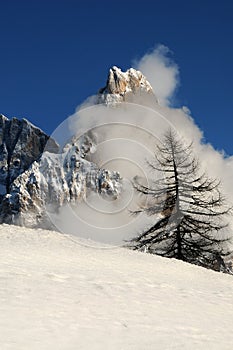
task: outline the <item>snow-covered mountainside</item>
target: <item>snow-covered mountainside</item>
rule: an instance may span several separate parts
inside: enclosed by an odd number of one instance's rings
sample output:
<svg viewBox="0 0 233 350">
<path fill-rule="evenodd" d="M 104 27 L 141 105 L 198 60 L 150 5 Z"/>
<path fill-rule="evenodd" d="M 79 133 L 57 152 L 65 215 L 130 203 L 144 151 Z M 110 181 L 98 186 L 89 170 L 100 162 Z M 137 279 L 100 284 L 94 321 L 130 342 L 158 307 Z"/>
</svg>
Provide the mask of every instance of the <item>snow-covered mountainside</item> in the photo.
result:
<svg viewBox="0 0 233 350">
<path fill-rule="evenodd" d="M 233 342 L 232 322 L 233 316 L 233 308 L 232 299 L 233 291 L 232 276 L 218 273 L 176 260 L 162 258 L 152 255 L 129 251 L 121 248 L 113 249 L 109 247 L 88 246 L 88 241 L 79 241 L 74 238 L 51 231 L 27 229 L 20 227 L 0 225 L 0 350 L 49 350 L 53 349 L 66 350 L 120 350 L 152 350 L 157 349 L 168 350 L 172 349 L 197 350 L 231 350 Z"/>
<path fill-rule="evenodd" d="M 0 223 L 11 223 L 35 227 L 39 226 L 48 228 L 52 226 L 46 214 L 46 209 L 51 204 L 54 211 L 66 203 L 78 202 L 87 196 L 91 190 L 113 200 L 119 196 L 121 188 L 121 181 L 120 174 L 115 171 L 108 171 L 89 161 L 88 157 L 94 144 L 94 140 L 91 135 L 84 135 L 79 139 L 72 140 L 60 151 L 55 141 L 38 128 L 34 126 L 25 119 L 21 120 L 14 118 L 10 120 L 1 115 L 0 122 Z M 158 103 L 151 86 L 142 73 L 132 68 L 124 72 L 115 66 L 110 69 L 106 87 L 100 90 L 97 97 L 96 104 L 103 103 L 110 107 L 122 102 L 129 102 L 133 99 L 137 98 L 139 104 L 145 103 L 148 98 Z"/>
<path fill-rule="evenodd" d="M 114 200 L 119 194 L 121 189 L 120 176 L 118 172 L 99 169 L 97 165 L 85 159 L 92 146 L 90 137 L 85 136 L 80 140 L 74 141 L 66 145 L 63 151 L 58 153 L 44 152 L 40 160 L 33 162 L 31 166 L 14 180 L 11 184 L 10 189 L 10 193 L 5 196 L 2 201 L 2 209 L 0 215 L 1 222 L 12 223 L 32 227 L 45 227 L 50 228 L 52 227 L 45 210 L 50 206 L 52 211 L 57 211 L 63 204 L 70 203 L 77 203 L 87 196 L 90 191 L 96 192 L 103 196 L 108 197 Z"/>
<path fill-rule="evenodd" d="M 49 152 L 58 152 L 58 145 L 41 130 L 33 125 L 25 119 L 20 120 L 16 118 L 9 119 L 1 114 L 0 116 L 0 182 L 1 196 L 9 192 L 11 183 L 22 173 L 29 168 L 32 163 L 40 158 L 46 145 Z"/>
<path fill-rule="evenodd" d="M 52 139 L 40 129 L 33 125 L 25 119 L 20 120 L 16 118 L 9 119 L 1 114 L 0 117 L 0 222 L 13 222 L 13 218 L 24 212 L 26 208 L 25 201 L 20 201 L 18 197 L 15 196 L 15 184 L 19 183 L 19 178 L 24 178 L 30 169 L 35 169 L 35 162 L 39 161 L 45 148 L 52 154 L 58 152 L 59 148 L 55 141 Z M 42 199 L 35 196 L 30 197 L 31 206 L 38 206 Z M 28 188 L 32 185 L 27 184 Z M 29 210 L 28 214 L 31 214 Z"/>
</svg>

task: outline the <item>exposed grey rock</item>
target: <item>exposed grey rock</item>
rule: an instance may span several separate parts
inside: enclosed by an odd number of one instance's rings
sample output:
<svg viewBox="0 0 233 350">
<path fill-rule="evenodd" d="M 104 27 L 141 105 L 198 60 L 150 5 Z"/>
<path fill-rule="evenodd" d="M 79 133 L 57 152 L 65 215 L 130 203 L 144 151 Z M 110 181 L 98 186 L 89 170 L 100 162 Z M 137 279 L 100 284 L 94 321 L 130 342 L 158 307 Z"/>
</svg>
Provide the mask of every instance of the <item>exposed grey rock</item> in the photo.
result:
<svg viewBox="0 0 233 350">
<path fill-rule="evenodd" d="M 58 146 L 54 140 L 50 139 L 48 135 L 38 128 L 33 125 L 25 119 L 20 120 L 16 118 L 9 119 L 2 115 L 0 115 L 0 178 L 1 194 L 9 193 L 12 182 L 21 174 L 29 168 L 32 163 L 40 158 L 45 148 L 51 152 L 58 152 Z"/>
<path fill-rule="evenodd" d="M 60 152 L 58 144 L 41 130 L 30 123 L 25 119 L 19 120 L 15 118 L 10 120 L 0 114 L 0 222 L 24 225 L 33 227 L 40 226 L 51 228 L 51 224 L 48 219 L 47 209 L 58 211 L 61 206 L 67 203 L 78 203 L 88 196 L 89 192 L 93 191 L 112 200 L 116 199 L 121 191 L 121 180 L 120 173 L 99 168 L 97 164 L 89 161 L 89 154 L 95 143 L 94 137 L 90 133 L 83 135 L 79 140 L 73 139 Z M 103 103 L 109 106 L 113 106 L 123 102 L 131 102 L 148 105 L 157 101 L 151 86 L 142 73 L 131 68 L 125 72 L 114 66 L 110 69 L 106 86 L 99 91 L 96 103 Z"/>
<path fill-rule="evenodd" d="M 111 172 L 105 169 L 99 169 L 97 165 L 84 159 L 88 155 L 92 141 L 90 137 L 84 135 L 81 140 L 74 140 L 69 144 L 66 145 L 62 153 L 56 153 L 44 152 L 40 160 L 33 162 L 29 168 L 18 176 L 10 185 L 10 193 L 4 196 L 2 203 L 0 214 L 0 222 L 9 223 L 34 227 L 39 227 L 54 228 L 48 217 L 48 211 L 58 212 L 61 206 L 68 203 L 79 203 L 87 196 L 90 191 L 93 191 L 113 200 L 119 196 L 121 189 L 121 178 L 118 172 Z"/>
</svg>

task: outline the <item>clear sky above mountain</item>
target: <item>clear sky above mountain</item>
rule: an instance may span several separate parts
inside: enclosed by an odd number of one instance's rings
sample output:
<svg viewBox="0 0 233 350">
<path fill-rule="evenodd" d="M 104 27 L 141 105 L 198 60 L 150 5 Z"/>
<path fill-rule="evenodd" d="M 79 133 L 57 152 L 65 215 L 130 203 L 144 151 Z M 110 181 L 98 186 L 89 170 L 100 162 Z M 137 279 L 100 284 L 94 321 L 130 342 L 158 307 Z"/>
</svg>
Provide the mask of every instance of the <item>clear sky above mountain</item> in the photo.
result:
<svg viewBox="0 0 233 350">
<path fill-rule="evenodd" d="M 1 21 L 0 26 L 1 57 L 0 74 L 0 112 L 9 117 L 16 116 L 20 118 L 25 117 L 50 134 L 66 117 L 73 113 L 77 105 L 90 95 L 95 94 L 100 87 L 104 86 L 109 68 L 114 65 L 127 69 L 147 52 L 160 43 L 171 49 L 170 57 L 178 64 L 180 75 L 180 85 L 173 103 L 177 107 L 185 105 L 189 107 L 196 122 L 204 132 L 207 141 L 212 143 L 217 149 L 224 149 L 228 154 L 232 154 L 233 104 L 232 92 L 233 70 L 233 2 L 229 0 L 217 1 L 147 1 L 128 1 L 118 0 L 117 2 L 88 0 L 84 1 L 72 0 L 33 0 L 9 0 L 0 2 Z"/>
</svg>

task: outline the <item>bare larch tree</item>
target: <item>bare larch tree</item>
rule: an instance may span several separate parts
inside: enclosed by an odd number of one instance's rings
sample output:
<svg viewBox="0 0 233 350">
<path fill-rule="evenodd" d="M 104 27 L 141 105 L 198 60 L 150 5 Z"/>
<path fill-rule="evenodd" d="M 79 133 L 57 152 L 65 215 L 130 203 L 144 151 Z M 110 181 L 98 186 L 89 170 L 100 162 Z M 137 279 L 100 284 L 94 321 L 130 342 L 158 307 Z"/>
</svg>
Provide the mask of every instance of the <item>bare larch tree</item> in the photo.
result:
<svg viewBox="0 0 233 350">
<path fill-rule="evenodd" d="M 165 133 L 163 142 L 156 146 L 155 157 L 152 162 L 147 162 L 155 174 L 159 174 L 158 178 L 153 181 L 152 185 L 145 185 L 135 178 L 135 189 L 149 200 L 146 203 L 133 213 L 136 214 L 143 212 L 151 216 L 155 217 L 155 222 L 151 227 L 147 228 L 135 238 L 131 240 L 130 245 L 133 249 L 142 250 L 165 257 L 174 258 L 213 269 L 225 271 L 224 257 L 230 253 L 228 246 L 229 237 L 227 233 L 228 224 L 225 220 L 230 211 L 230 207 L 227 206 L 226 201 L 219 189 L 219 182 L 214 179 L 210 179 L 206 174 L 201 172 L 199 163 L 193 155 L 192 144 L 187 147 L 185 143 L 173 130 L 169 130 Z"/>
</svg>

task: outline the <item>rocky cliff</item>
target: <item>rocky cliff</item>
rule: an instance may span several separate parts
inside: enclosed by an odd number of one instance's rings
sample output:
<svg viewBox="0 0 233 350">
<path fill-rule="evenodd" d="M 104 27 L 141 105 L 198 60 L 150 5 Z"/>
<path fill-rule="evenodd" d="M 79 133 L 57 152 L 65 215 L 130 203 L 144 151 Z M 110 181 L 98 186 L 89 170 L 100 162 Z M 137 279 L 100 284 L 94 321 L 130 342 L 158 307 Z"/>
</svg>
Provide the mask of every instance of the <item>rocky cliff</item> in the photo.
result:
<svg viewBox="0 0 233 350">
<path fill-rule="evenodd" d="M 29 168 L 32 163 L 40 158 L 46 146 L 49 151 L 54 153 L 58 152 L 58 145 L 46 134 L 40 129 L 33 125 L 25 119 L 20 120 L 16 118 L 9 119 L 2 115 L 0 115 L 0 181 L 1 195 L 3 195 L 10 192 L 10 187 L 13 181 L 21 174 Z"/>
<path fill-rule="evenodd" d="M 101 169 L 95 164 L 86 160 L 92 145 L 92 141 L 90 137 L 85 135 L 80 139 L 74 140 L 70 143 L 66 144 L 63 150 L 59 153 L 59 146 L 45 134 L 26 120 L 21 121 L 15 118 L 10 120 L 5 117 L 1 117 L 6 126 L 2 128 L 2 149 L 4 150 L 1 155 L 1 181 L 2 191 L 0 209 L 0 223 L 10 223 L 34 227 L 43 227 L 50 228 L 52 227 L 47 214 L 48 205 L 54 211 L 58 211 L 61 206 L 68 203 L 78 203 L 87 196 L 90 191 L 96 192 L 103 196 L 113 199 L 119 195 L 121 187 L 119 173 Z M 46 152 L 42 153 L 46 144 Z"/>
<path fill-rule="evenodd" d="M 105 87 L 99 90 L 98 103 L 103 103 L 109 105 L 115 105 L 122 102 L 131 102 L 137 100 L 140 102 L 146 102 L 148 97 L 151 97 L 153 101 L 157 103 L 158 101 L 149 82 L 148 82 L 146 78 L 141 72 L 131 68 L 124 72 L 119 68 L 114 65 L 109 71 L 107 82 Z M 139 99 L 141 95 L 143 98 Z"/>
<path fill-rule="evenodd" d="M 94 140 L 90 135 L 84 135 L 79 139 L 73 139 L 66 144 L 62 151 L 53 139 L 25 119 L 21 120 L 14 118 L 10 120 L 0 114 L 0 223 L 11 223 L 35 227 L 52 227 L 48 217 L 48 206 L 53 211 L 58 211 L 61 206 L 68 203 L 73 203 L 77 204 L 85 198 L 93 191 L 112 200 L 116 199 L 121 193 L 121 178 L 119 173 L 101 168 L 96 164 L 88 160 L 90 151 L 93 146 Z M 123 102 L 135 101 L 135 97 L 140 104 L 140 96 L 146 101 L 145 95 L 152 99 L 153 103 L 158 103 L 151 86 L 142 73 L 131 68 L 125 72 L 115 66 L 110 69 L 106 86 L 99 91 L 96 103 L 102 103 L 111 107 Z"/>
</svg>

